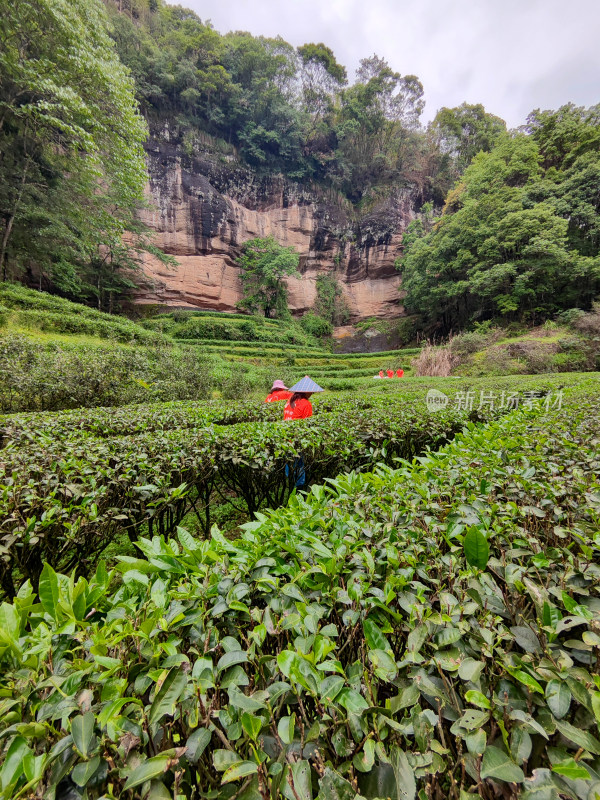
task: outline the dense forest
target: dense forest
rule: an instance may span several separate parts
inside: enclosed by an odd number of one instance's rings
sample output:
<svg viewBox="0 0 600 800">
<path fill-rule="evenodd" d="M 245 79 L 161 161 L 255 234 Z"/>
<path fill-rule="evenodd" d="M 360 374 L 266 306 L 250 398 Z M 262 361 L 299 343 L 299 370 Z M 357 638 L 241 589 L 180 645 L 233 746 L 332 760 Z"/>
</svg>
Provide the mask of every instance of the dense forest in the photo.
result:
<svg viewBox="0 0 600 800">
<path fill-rule="evenodd" d="M 522 132 L 502 136 L 490 153 L 478 153 L 456 186 L 448 193 L 442 215 L 437 220 L 425 217 L 412 223 L 405 239 L 405 255 L 402 260 L 403 288 L 408 292 L 407 303 L 412 310 L 420 312 L 425 326 L 443 333 L 489 319 L 519 319 L 533 324 L 572 308 L 589 309 L 600 289 L 600 105 L 587 110 L 567 105 L 555 112 L 533 112 Z"/>
<path fill-rule="evenodd" d="M 167 120 L 186 148 L 199 142 L 259 173 L 281 174 L 308 187 L 334 192 L 357 215 L 404 187 L 410 190 L 422 218 L 410 229 L 403 263 L 409 308 L 427 326 L 448 329 L 497 315 L 546 315 L 574 304 L 588 308 L 598 290 L 598 109 L 564 108 L 555 113 L 534 111 L 521 131 L 507 132 L 505 122 L 476 104 L 441 109 L 427 126 L 421 123 L 425 92 L 417 76 L 398 74 L 377 54 L 363 59 L 353 81 L 326 43 L 308 43 L 296 49 L 280 38 L 272 39 L 237 31 L 222 35 L 189 10 L 157 0 L 32 0 L 12 4 L 0 21 L 0 37 L 7 45 L 0 54 L 0 257 L 1 277 L 40 284 L 110 311 L 134 281 L 140 251 L 153 248 L 135 212 L 142 206 L 145 175 L 143 144 L 150 131 L 159 132 Z"/>
</svg>

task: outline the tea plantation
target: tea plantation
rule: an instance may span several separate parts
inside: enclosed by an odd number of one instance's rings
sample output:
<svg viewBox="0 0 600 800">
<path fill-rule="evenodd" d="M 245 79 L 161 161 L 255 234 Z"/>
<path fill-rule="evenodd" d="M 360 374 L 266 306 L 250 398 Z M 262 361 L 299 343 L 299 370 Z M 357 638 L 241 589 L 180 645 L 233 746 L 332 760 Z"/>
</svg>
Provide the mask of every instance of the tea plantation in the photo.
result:
<svg viewBox="0 0 600 800">
<path fill-rule="evenodd" d="M 2 290 L 2 404 L 10 413 L 0 417 L 0 798 L 102 799 L 329 800 L 513 798 L 600 798 L 600 417 L 600 380 L 597 372 L 483 378 L 414 378 L 409 365 L 417 350 L 351 355 L 333 353 L 295 324 L 205 312 L 163 315 L 138 324 L 5 284 Z M 314 416 L 291 424 L 282 422 L 282 405 L 262 402 L 273 377 L 290 381 L 307 372 L 329 390 L 313 397 Z M 303 492 L 295 489 L 297 459 L 302 459 L 308 481 Z M 404 379 L 372 380 L 387 367 L 406 370 Z"/>
<path fill-rule="evenodd" d="M 0 608 L 1 793 L 2 798 L 191 798 L 321 800 L 392 798 L 595 798 L 600 791 L 600 593 L 599 376 L 572 374 L 484 379 L 365 380 L 354 389 L 314 397 L 314 416 L 293 424 L 281 422 L 281 405 L 253 401 L 187 401 L 8 415 L 0 418 L 0 577 L 4 600 Z M 224 535 L 212 518 L 223 503 L 235 507 L 239 525 Z M 298 495 L 289 465 L 302 455 L 311 489 Z M 432 387 L 449 398 L 441 408 L 428 403 Z"/>
</svg>

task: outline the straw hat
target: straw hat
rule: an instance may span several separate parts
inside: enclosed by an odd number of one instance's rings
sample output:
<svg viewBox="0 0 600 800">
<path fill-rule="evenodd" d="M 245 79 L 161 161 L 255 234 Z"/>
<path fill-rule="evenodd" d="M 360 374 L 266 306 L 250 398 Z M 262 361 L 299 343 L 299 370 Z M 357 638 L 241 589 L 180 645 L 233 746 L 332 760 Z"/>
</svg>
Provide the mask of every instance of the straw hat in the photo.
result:
<svg viewBox="0 0 600 800">
<path fill-rule="evenodd" d="M 279 389 L 287 390 L 287 388 L 282 380 L 275 380 L 272 385 L 271 390 L 272 391 Z"/>
</svg>

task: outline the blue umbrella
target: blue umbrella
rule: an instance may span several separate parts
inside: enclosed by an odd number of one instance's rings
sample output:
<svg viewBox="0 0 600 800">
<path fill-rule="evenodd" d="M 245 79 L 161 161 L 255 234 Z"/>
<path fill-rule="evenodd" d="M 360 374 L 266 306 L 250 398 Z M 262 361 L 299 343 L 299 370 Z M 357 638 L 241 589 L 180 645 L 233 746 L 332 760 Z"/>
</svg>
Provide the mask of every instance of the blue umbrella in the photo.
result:
<svg viewBox="0 0 600 800">
<path fill-rule="evenodd" d="M 304 392 L 309 393 L 322 392 L 325 390 L 307 376 L 301 379 L 301 380 L 291 387 L 289 391 L 296 392 Z"/>
</svg>

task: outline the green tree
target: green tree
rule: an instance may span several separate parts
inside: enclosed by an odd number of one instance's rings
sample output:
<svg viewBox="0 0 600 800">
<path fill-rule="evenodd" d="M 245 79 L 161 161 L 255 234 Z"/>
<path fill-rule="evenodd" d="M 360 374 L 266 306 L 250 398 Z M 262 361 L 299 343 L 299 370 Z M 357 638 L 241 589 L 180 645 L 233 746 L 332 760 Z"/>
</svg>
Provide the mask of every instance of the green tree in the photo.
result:
<svg viewBox="0 0 600 800">
<path fill-rule="evenodd" d="M 283 247 L 272 236 L 264 238 L 254 238 L 243 244 L 241 254 L 237 261 L 241 269 L 241 278 L 244 296 L 238 304 L 239 308 L 253 313 L 260 312 L 266 317 L 284 317 L 288 314 L 287 297 L 287 289 L 284 278 L 289 276 L 300 277 L 297 271 L 300 257 L 293 247 Z"/>
<path fill-rule="evenodd" d="M 337 279 L 332 274 L 324 274 L 318 276 L 316 280 L 316 288 L 317 296 L 314 305 L 314 311 L 317 316 L 322 318 L 333 325 L 342 325 L 347 323 L 350 318 L 350 310 L 347 302 L 343 294 L 342 289 Z"/>
<path fill-rule="evenodd" d="M 502 133 L 506 133 L 506 123 L 502 119 L 487 112 L 482 104 L 464 104 L 453 108 L 442 107 L 437 113 L 431 125 L 431 129 L 436 137 L 442 153 L 449 155 L 453 164 L 455 177 L 461 174 L 479 151 L 489 152 L 497 142 Z"/>
<path fill-rule="evenodd" d="M 302 96 L 305 108 L 316 119 L 320 119 L 333 110 L 336 95 L 347 82 L 347 76 L 346 69 L 338 63 L 332 50 L 322 43 L 316 44 L 309 43 L 299 47 L 297 52 L 301 60 L 301 70 Z"/>
<path fill-rule="evenodd" d="M 338 141 L 336 155 L 338 184 L 351 200 L 359 201 L 370 193 L 377 196 L 378 192 L 370 192 L 377 187 L 391 187 L 397 184 L 401 176 L 406 174 L 415 162 L 418 120 L 423 108 L 423 87 L 415 76 L 402 76 L 391 69 L 385 60 L 374 56 L 360 62 L 356 83 L 340 92 L 340 107 L 335 130 Z"/>
<path fill-rule="evenodd" d="M 600 287 L 600 258 L 598 254 L 598 199 L 593 187 L 600 172 L 599 154 L 591 149 L 581 153 L 576 143 L 594 139 L 591 131 L 578 129 L 570 120 L 571 144 L 567 145 L 561 135 L 560 155 L 547 156 L 545 149 L 549 141 L 555 154 L 556 126 L 546 119 L 549 138 L 541 134 L 504 136 L 489 153 L 480 152 L 465 172 L 461 181 L 448 196 L 444 212 L 427 235 L 413 227 L 405 241 L 405 252 L 401 260 L 406 303 L 410 310 L 422 314 L 429 326 L 447 332 L 474 321 L 498 317 L 540 320 L 569 307 L 589 308 Z M 584 127 L 598 127 L 593 114 L 585 119 Z"/>
<path fill-rule="evenodd" d="M 6 7 L 0 17 L 0 138 L 0 262 L 3 278 L 16 277 L 33 263 L 51 283 L 72 294 L 81 295 L 81 268 L 91 263 L 106 246 L 117 242 L 134 224 L 134 212 L 142 199 L 146 173 L 142 143 L 148 130 L 137 110 L 131 79 L 118 59 L 108 34 L 105 10 L 99 0 L 17 0 Z"/>
</svg>

